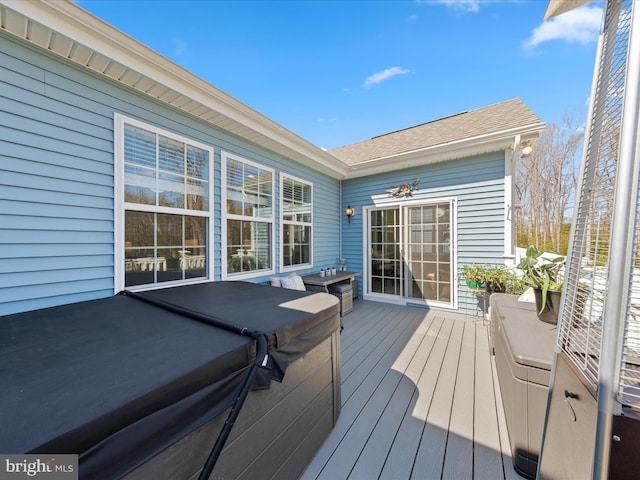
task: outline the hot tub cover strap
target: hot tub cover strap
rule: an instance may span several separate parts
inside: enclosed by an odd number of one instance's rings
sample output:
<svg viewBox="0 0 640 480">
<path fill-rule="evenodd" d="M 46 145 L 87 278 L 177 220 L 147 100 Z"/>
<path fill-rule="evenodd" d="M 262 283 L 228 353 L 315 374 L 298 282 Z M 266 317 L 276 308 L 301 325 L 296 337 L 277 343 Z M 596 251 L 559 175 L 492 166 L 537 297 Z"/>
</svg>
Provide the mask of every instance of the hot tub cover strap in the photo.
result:
<svg viewBox="0 0 640 480">
<path fill-rule="evenodd" d="M 208 479 L 245 401 L 249 390 L 252 386 L 254 390 L 265 390 L 270 388 L 270 383 L 272 379 L 282 382 L 287 368 L 287 362 L 278 358 L 274 348 L 268 346 L 268 341 L 265 333 L 253 330 L 228 323 L 212 316 L 193 311 L 187 308 L 129 291 L 124 291 L 126 295 L 191 319 L 224 329 L 242 336 L 248 336 L 255 340 L 257 344 L 255 360 L 246 377 L 224 425 L 199 476 L 200 480 Z"/>
<path fill-rule="evenodd" d="M 271 379 L 280 383 L 283 381 L 288 364 L 289 363 L 276 355 L 273 347 L 269 347 L 268 354 L 263 362 L 258 369 L 255 376 L 252 389 L 255 390 L 266 390 L 270 388 Z"/>
</svg>

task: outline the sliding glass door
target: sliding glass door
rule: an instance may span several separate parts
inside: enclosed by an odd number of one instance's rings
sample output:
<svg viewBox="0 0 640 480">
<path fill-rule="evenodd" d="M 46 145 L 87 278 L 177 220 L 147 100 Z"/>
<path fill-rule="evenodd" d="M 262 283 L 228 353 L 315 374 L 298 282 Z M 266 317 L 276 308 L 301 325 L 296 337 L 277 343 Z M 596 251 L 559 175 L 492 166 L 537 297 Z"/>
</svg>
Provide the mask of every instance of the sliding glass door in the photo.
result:
<svg viewBox="0 0 640 480">
<path fill-rule="evenodd" d="M 375 210 L 370 212 L 370 242 L 369 246 L 370 258 L 369 262 L 370 268 L 369 286 L 371 292 L 392 295 L 402 295 L 403 280 L 400 247 L 401 230 L 400 221 L 400 212 L 397 208 Z"/>
<path fill-rule="evenodd" d="M 401 300 L 412 299 L 429 303 L 453 304 L 453 290 L 451 282 L 453 278 L 453 255 L 451 244 L 454 208 L 452 199 L 445 201 L 370 209 L 368 217 L 369 224 L 368 292 L 374 295 L 394 296 Z"/>
<path fill-rule="evenodd" d="M 451 222 L 450 203 L 443 203 L 406 207 L 406 245 L 407 287 L 407 297 L 447 303 L 451 303 L 451 259 L 450 242 Z"/>
</svg>

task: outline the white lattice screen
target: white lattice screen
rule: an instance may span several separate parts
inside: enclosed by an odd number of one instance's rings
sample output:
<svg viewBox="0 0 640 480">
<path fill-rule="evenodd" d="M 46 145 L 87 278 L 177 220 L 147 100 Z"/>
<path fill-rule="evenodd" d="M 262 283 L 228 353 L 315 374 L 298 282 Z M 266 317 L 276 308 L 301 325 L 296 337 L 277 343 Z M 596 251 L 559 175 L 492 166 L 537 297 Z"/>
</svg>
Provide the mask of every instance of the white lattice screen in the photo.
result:
<svg viewBox="0 0 640 480">
<path fill-rule="evenodd" d="M 638 243 L 638 217 L 640 213 L 637 170 L 640 158 L 636 158 L 638 139 L 627 140 L 638 135 L 638 120 L 637 101 L 633 98 L 638 96 L 638 61 L 631 57 L 635 48 L 630 41 L 634 17 L 639 15 L 632 9 L 640 7 L 640 3 L 632 0 L 606 1 L 605 17 L 598 51 L 581 170 L 581 175 L 566 273 L 564 302 L 558 337 L 559 347 L 572 361 L 595 392 L 602 387 L 603 361 L 615 363 L 615 368 L 607 368 L 619 402 L 624 405 L 640 406 L 640 253 Z M 615 332 L 605 330 L 615 324 Z M 625 262 L 612 262 L 616 256 Z"/>
</svg>

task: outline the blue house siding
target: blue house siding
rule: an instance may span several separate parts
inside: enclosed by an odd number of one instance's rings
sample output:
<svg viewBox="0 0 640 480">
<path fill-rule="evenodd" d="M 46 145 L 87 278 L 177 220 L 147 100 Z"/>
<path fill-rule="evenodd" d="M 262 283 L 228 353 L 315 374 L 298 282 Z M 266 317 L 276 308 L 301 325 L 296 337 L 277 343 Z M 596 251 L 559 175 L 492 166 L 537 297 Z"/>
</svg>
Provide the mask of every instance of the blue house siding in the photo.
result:
<svg viewBox="0 0 640 480">
<path fill-rule="evenodd" d="M 8 313 L 102 297 L 113 293 L 113 166 L 108 154 L 113 142 L 98 140 L 96 134 L 107 132 L 108 121 L 96 126 L 96 116 L 77 106 L 66 104 L 57 97 L 73 97 L 49 83 L 57 77 L 42 68 L 49 60 L 0 36 L 3 47 L 0 54 L 0 95 L 2 102 L 0 119 L 0 239 L 0 313 Z"/>
<path fill-rule="evenodd" d="M 340 225 L 339 181 L 257 146 L 139 93 L 97 76 L 57 57 L 23 43 L 0 32 L 0 173 L 0 314 L 4 314 L 109 296 L 114 293 L 114 113 L 118 113 L 176 133 L 214 147 L 214 252 L 215 280 L 221 276 L 221 151 L 227 151 L 274 169 L 312 182 L 314 187 L 314 268 L 336 264 L 340 245 L 338 233 Z M 279 185 L 276 177 L 274 201 L 279 206 Z M 275 233 L 279 237 L 279 220 L 276 213 Z M 275 266 L 279 265 L 279 253 L 276 248 Z M 265 276 L 253 280 L 265 281 Z"/>
<path fill-rule="evenodd" d="M 414 179 L 420 179 L 419 190 L 403 201 L 448 198 L 457 198 L 457 269 L 466 263 L 503 263 L 504 249 L 504 152 L 500 152 L 462 159 L 343 181 L 343 209 L 349 204 L 357 210 L 349 225 L 345 217 L 343 224 L 343 254 L 347 259 L 350 269 L 364 270 L 363 245 L 363 207 L 372 206 L 376 200 L 389 200 L 385 191 L 394 185 L 412 183 Z M 467 293 L 466 287 L 458 282 L 458 309 L 463 312 L 473 312 L 477 305 L 476 299 Z"/>
</svg>

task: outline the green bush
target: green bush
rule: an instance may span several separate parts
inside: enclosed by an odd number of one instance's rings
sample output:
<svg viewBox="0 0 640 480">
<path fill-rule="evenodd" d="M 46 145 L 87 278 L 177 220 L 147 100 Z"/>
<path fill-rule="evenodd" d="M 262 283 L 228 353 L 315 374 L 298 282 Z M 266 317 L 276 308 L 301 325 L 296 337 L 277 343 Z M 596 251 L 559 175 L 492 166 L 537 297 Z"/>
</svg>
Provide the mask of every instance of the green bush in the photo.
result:
<svg viewBox="0 0 640 480">
<path fill-rule="evenodd" d="M 519 295 L 523 293 L 526 288 L 526 286 L 522 279 L 518 277 L 515 271 L 503 264 L 479 264 L 474 263 L 464 265 L 461 269 L 460 274 L 462 279 L 469 282 L 478 282 L 479 285 L 484 285 L 486 289 L 489 293 L 507 293 Z"/>
</svg>

